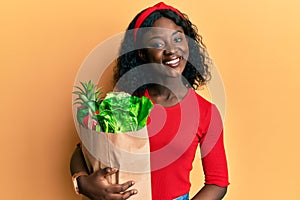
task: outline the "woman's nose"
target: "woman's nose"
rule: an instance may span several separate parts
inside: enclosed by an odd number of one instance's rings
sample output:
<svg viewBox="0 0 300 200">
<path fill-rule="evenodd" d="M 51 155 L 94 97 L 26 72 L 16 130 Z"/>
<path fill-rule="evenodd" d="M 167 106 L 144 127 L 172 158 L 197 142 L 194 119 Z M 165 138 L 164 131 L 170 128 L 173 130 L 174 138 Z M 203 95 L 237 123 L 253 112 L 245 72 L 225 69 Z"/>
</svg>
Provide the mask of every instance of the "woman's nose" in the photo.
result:
<svg viewBox="0 0 300 200">
<path fill-rule="evenodd" d="M 176 45 L 172 44 L 168 43 L 170 44 L 166 44 L 165 47 L 165 49 L 164 50 L 166 54 L 172 54 L 176 53 L 177 49 L 176 51 L 177 48 Z"/>
</svg>

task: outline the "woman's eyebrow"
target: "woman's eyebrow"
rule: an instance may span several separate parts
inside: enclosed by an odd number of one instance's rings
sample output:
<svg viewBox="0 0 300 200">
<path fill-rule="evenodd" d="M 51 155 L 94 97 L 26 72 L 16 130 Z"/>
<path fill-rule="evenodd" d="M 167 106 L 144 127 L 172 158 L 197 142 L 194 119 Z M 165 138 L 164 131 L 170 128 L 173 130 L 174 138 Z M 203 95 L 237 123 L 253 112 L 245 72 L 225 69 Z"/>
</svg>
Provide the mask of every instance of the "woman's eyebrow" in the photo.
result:
<svg viewBox="0 0 300 200">
<path fill-rule="evenodd" d="M 150 38 L 149 38 L 148 42 L 149 41 L 156 39 L 161 39 L 162 37 L 158 35 L 159 36 L 154 36 Z"/>
<path fill-rule="evenodd" d="M 177 34 L 178 33 L 182 33 L 182 31 L 180 30 L 178 30 L 174 32 L 173 31 L 172 36 L 173 36 Z"/>
<path fill-rule="evenodd" d="M 156 39 L 160 39 L 163 37 L 159 35 L 155 35 L 155 36 L 149 38 L 148 41 L 150 41 Z M 171 34 L 173 36 L 179 33 L 183 33 L 182 32 L 181 30 L 178 30 L 174 32 Z"/>
</svg>

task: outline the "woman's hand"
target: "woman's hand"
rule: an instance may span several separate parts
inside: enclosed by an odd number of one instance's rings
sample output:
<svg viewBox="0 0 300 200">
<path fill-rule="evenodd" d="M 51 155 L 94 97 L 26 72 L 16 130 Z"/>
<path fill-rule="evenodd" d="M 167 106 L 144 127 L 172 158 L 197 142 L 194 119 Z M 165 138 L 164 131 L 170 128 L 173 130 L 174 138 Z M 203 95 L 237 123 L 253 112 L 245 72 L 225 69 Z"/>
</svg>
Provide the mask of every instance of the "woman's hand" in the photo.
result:
<svg viewBox="0 0 300 200">
<path fill-rule="evenodd" d="M 127 199 L 133 195 L 137 194 L 137 190 L 136 189 L 132 189 L 127 191 L 127 189 L 131 187 L 134 183 L 133 181 L 129 181 L 121 184 L 110 184 L 106 178 L 106 176 L 108 176 L 116 173 L 118 171 L 117 170 L 110 168 L 104 168 L 106 169 L 101 169 L 89 175 L 83 175 L 78 178 L 78 184 L 80 193 L 86 196 L 92 200 L 122 200 Z"/>
<path fill-rule="evenodd" d="M 206 185 L 191 199 L 194 200 L 222 200 L 225 195 L 227 191 L 227 187 L 220 187 L 216 185 Z"/>
</svg>

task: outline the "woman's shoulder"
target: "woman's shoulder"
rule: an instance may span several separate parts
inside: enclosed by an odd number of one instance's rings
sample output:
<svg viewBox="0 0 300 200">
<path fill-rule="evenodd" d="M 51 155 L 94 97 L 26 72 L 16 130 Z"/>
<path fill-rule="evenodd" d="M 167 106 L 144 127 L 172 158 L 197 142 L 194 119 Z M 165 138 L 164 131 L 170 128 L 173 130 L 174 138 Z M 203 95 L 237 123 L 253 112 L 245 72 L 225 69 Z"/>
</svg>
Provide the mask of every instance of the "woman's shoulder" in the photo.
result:
<svg viewBox="0 0 300 200">
<path fill-rule="evenodd" d="M 200 107 L 209 109 L 210 107 L 211 109 L 211 106 L 215 105 L 207 99 L 201 95 L 199 91 L 196 91 L 192 89 L 190 89 L 190 91 L 195 97 L 196 95 L 197 101 Z"/>
</svg>

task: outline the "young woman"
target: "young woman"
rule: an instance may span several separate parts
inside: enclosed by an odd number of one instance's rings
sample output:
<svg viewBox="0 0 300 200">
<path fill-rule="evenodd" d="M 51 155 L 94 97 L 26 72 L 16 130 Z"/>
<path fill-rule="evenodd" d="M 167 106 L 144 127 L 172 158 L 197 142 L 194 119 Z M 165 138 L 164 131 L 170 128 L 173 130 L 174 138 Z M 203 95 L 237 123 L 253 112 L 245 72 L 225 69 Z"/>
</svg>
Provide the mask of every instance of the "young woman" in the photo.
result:
<svg viewBox="0 0 300 200">
<path fill-rule="evenodd" d="M 223 141 L 223 133 L 222 122 L 216 106 L 205 100 L 194 91 L 210 79 L 210 72 L 207 64 L 209 59 L 206 53 L 205 48 L 195 26 L 190 22 L 187 16 L 176 9 L 163 3 L 159 3 L 139 13 L 129 25 L 123 42 L 115 71 L 116 86 L 118 90 L 127 91 L 139 96 L 147 96 L 155 105 L 149 117 L 148 126 L 150 147 L 152 199 L 157 200 L 188 199 L 190 187 L 189 175 L 192 168 L 192 164 L 197 146 L 200 145 L 205 181 L 204 185 L 192 199 L 196 200 L 207 199 L 222 199 L 226 193 L 229 184 L 226 158 Z M 80 175 L 77 179 L 79 186 L 79 192 L 93 200 L 100 199 L 126 199 L 139 192 L 130 188 L 134 183 L 134 179 L 122 184 L 109 184 L 104 177 L 117 171 L 109 168 L 89 174 L 79 145 L 74 151 L 71 161 L 71 173 Z"/>
</svg>

